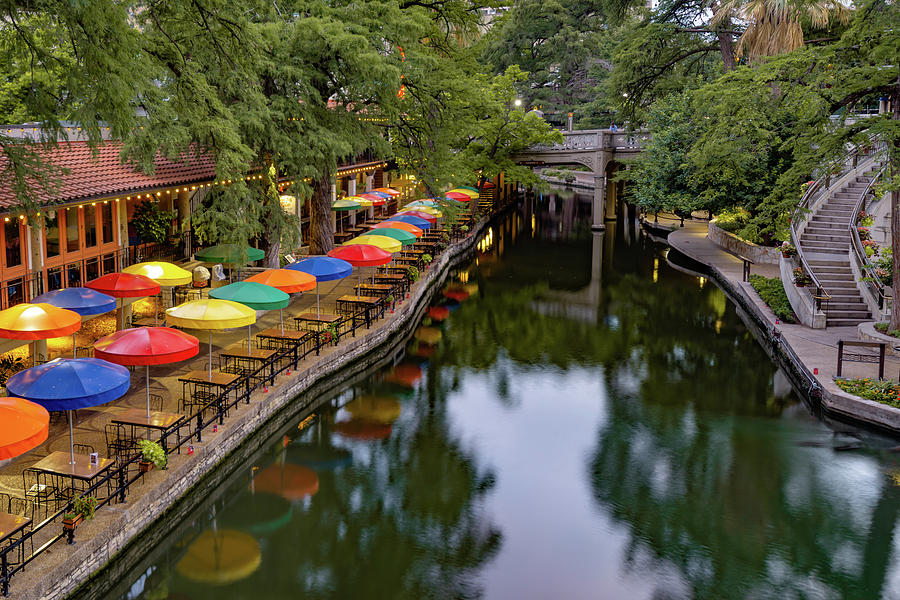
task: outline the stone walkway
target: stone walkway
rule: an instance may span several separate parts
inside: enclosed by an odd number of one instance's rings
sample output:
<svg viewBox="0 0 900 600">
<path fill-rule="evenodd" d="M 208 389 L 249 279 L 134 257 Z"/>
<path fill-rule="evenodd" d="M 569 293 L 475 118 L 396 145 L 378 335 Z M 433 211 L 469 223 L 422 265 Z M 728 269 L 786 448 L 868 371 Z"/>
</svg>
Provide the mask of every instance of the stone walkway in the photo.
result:
<svg viewBox="0 0 900 600">
<path fill-rule="evenodd" d="M 829 327 L 825 329 L 811 329 L 799 324 L 776 324 L 775 316 L 749 284 L 742 281 L 744 264 L 736 256 L 725 251 L 707 239 L 707 221 L 685 221 L 685 228 L 679 228 L 675 220 L 673 230 L 667 238 L 671 246 L 693 259 L 708 265 L 761 310 L 768 324 L 769 332 L 777 328 L 787 343 L 822 387 L 831 392 L 840 391 L 833 381 L 837 365 L 837 344 L 839 340 L 858 339 L 857 327 Z M 877 364 L 845 362 L 842 375 L 877 378 Z M 900 370 L 900 360 L 893 356 L 887 355 L 884 377 L 897 380 Z M 776 265 L 753 265 L 751 272 L 769 277 L 779 277 L 779 270 Z M 660 225 L 664 221 L 661 214 Z M 819 374 L 813 374 L 816 368 Z"/>
</svg>

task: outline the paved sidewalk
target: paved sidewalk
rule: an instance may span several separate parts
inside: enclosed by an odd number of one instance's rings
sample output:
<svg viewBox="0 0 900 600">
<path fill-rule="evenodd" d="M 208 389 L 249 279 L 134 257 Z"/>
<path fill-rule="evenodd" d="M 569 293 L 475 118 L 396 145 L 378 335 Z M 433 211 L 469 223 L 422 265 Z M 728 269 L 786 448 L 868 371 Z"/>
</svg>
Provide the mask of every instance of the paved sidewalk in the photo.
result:
<svg viewBox="0 0 900 600">
<path fill-rule="evenodd" d="M 685 228 L 676 227 L 668 237 L 669 245 L 693 259 L 708 265 L 729 282 L 733 288 L 758 307 L 765 318 L 770 332 L 777 327 L 786 342 L 822 387 L 830 391 L 839 391 L 832 378 L 836 375 L 838 341 L 842 339 L 858 339 L 856 327 L 830 327 L 826 329 L 812 329 L 799 324 L 776 324 L 775 315 L 761 299 L 749 283 L 743 282 L 743 265 L 740 259 L 708 240 L 706 236 L 708 225 L 706 221 L 685 221 Z M 877 378 L 877 364 L 845 362 L 842 375 Z M 888 354 L 886 359 L 885 378 L 897 379 L 900 371 L 900 359 Z M 769 277 L 779 277 L 779 268 L 775 265 L 760 265 L 752 265 L 752 272 Z M 818 369 L 818 374 L 814 375 L 814 369 Z"/>
</svg>

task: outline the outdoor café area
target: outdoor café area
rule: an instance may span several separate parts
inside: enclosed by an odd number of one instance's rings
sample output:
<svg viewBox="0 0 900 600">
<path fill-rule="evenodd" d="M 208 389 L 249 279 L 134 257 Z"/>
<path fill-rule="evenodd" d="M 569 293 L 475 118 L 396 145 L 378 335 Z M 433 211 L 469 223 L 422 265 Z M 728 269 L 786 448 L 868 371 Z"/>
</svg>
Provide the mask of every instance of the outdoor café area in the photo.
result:
<svg viewBox="0 0 900 600">
<path fill-rule="evenodd" d="M 218 287 L 194 288 L 194 273 L 169 262 L 143 262 L 86 283 L 85 287 L 56 290 L 0 312 L 0 340 L 47 341 L 47 357 L 34 352 L 6 382 L 7 397 L 0 400 L 0 592 L 7 594 L 11 578 L 48 547 L 61 540 L 71 541 L 88 497 L 92 510 L 127 500 L 130 485 L 141 481 L 153 454 L 144 441 L 156 442 L 165 454 L 181 454 L 225 423 L 228 415 L 258 390 L 266 392 L 280 374 L 288 374 L 309 356 L 325 357 L 340 350 L 340 340 L 372 327 L 408 297 L 410 287 L 435 256 L 465 229 L 443 227 L 436 201 L 418 201 L 397 214 L 370 219 L 362 224 L 362 232 L 323 256 L 309 256 L 279 269 L 232 270 L 231 281 Z M 262 257 L 257 249 L 222 246 L 204 250 L 196 257 L 225 264 Z M 162 295 L 182 301 L 166 309 Z"/>
</svg>

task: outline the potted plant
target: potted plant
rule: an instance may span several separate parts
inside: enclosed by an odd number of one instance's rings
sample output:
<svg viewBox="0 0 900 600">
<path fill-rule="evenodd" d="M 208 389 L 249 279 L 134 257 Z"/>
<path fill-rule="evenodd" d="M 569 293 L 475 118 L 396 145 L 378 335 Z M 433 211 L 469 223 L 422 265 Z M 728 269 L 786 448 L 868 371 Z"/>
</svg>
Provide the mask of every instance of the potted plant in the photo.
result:
<svg viewBox="0 0 900 600">
<path fill-rule="evenodd" d="M 325 343 L 331 343 L 332 341 L 337 339 L 338 334 L 337 330 L 337 326 L 333 323 L 326 325 L 323 331 L 324 335 Z"/>
<path fill-rule="evenodd" d="M 441 235 L 441 241 L 446 244 L 448 244 L 450 240 L 450 236 L 447 232 L 443 232 Z"/>
<path fill-rule="evenodd" d="M 97 498 L 90 496 L 76 497 L 72 503 L 72 509 L 63 515 L 63 523 L 64 529 L 70 530 L 74 530 L 81 521 L 86 520 L 91 520 L 94 516 L 96 507 L 98 502 Z"/>
<path fill-rule="evenodd" d="M 810 281 L 807 275 L 803 271 L 802 267 L 798 267 L 793 270 L 793 280 L 794 284 L 798 287 L 805 287 Z"/>
<path fill-rule="evenodd" d="M 150 440 L 138 440 L 137 443 L 141 451 L 142 459 L 139 464 L 140 472 L 145 473 L 151 470 L 154 466 L 159 469 L 165 469 L 167 462 L 167 458 L 165 452 L 159 444 Z"/>
<path fill-rule="evenodd" d="M 25 369 L 29 366 L 27 362 L 23 357 L 6 354 L 0 355 L 0 395 L 5 395 L 5 387 L 9 377 L 18 372 Z"/>
<path fill-rule="evenodd" d="M 136 206 L 133 216 L 129 220 L 143 243 L 152 242 L 159 243 L 167 241 L 172 220 L 176 218 L 176 212 L 161 210 L 158 203 L 145 200 Z"/>
<path fill-rule="evenodd" d="M 467 234 L 469 230 L 469 226 L 467 225 L 462 225 L 460 228 L 461 231 L 465 234 Z"/>
<path fill-rule="evenodd" d="M 419 277 L 419 270 L 415 266 L 411 266 L 407 268 L 406 273 L 411 282 L 416 282 Z"/>
<path fill-rule="evenodd" d="M 426 269 L 426 271 L 428 267 L 433 260 L 433 258 L 430 254 L 426 253 L 422 255 L 421 259 Z"/>
<path fill-rule="evenodd" d="M 790 258 L 796 254 L 796 249 L 793 245 L 786 241 L 782 243 L 780 248 L 783 258 Z"/>
</svg>

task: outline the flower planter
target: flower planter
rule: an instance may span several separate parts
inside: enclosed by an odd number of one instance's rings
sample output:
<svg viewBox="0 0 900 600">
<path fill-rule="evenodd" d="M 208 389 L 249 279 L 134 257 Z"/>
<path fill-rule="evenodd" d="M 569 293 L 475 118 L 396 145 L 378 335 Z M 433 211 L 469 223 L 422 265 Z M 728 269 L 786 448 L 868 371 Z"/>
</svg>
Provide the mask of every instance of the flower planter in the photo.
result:
<svg viewBox="0 0 900 600">
<path fill-rule="evenodd" d="M 64 529 L 69 530 L 74 530 L 77 526 L 83 519 L 83 515 L 79 513 L 72 517 L 63 519 L 63 525 Z"/>
<path fill-rule="evenodd" d="M 142 473 L 146 473 L 152 470 L 154 466 L 152 462 L 148 461 L 139 461 L 139 471 Z"/>
</svg>

